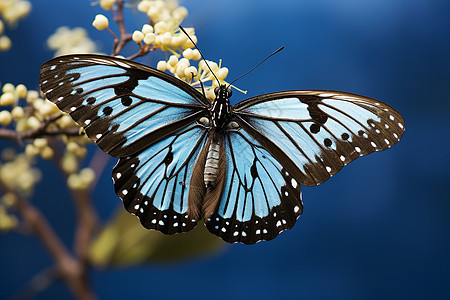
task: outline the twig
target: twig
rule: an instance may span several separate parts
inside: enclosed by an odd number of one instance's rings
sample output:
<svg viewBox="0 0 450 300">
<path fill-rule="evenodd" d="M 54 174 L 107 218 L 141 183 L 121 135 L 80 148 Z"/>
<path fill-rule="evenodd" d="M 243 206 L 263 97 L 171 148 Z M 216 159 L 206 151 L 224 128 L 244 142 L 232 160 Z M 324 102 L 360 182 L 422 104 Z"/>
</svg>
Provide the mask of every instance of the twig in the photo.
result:
<svg viewBox="0 0 450 300">
<path fill-rule="evenodd" d="M 65 281 L 74 295 L 75 295 L 80 299 L 94 299 L 96 298 L 86 281 L 79 262 L 73 257 L 54 231 L 43 214 L 39 210 L 18 194 L 0 182 L 0 188 L 6 192 L 10 192 L 15 194 L 17 198 L 16 208 L 23 219 L 26 223 L 37 235 L 55 262 L 55 265 L 60 275 Z"/>
<path fill-rule="evenodd" d="M 119 39 L 115 38 L 114 41 L 113 46 L 113 50 L 111 56 L 115 56 L 119 54 L 127 43 L 131 40 L 131 34 L 127 34 L 126 29 L 124 22 L 123 14 L 124 0 L 118 0 L 117 3 L 117 15 L 114 16 L 114 21 L 118 24 L 119 28 Z"/>
<path fill-rule="evenodd" d="M 14 141 L 21 143 L 24 139 L 30 139 L 44 136 L 67 135 L 73 136 L 80 135 L 80 129 L 76 127 L 72 128 L 64 129 L 49 129 L 48 126 L 53 122 L 59 119 L 63 115 L 57 115 L 44 120 L 38 128 L 20 132 L 11 129 L 1 128 L 0 131 L 0 139 L 4 139 Z"/>
</svg>

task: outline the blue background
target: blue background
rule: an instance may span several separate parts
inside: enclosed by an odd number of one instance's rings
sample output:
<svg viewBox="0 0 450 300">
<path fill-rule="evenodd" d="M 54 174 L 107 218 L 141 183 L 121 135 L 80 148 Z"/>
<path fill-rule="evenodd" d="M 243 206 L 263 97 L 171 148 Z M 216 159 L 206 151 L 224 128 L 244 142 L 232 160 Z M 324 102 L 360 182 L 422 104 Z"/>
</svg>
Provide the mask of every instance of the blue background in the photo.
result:
<svg viewBox="0 0 450 300">
<path fill-rule="evenodd" d="M 356 160 L 327 182 L 317 187 L 304 188 L 304 213 L 295 227 L 269 242 L 263 242 L 252 246 L 230 245 L 222 252 L 180 263 L 152 265 L 92 272 L 92 280 L 95 289 L 101 299 L 125 299 L 138 298 L 171 299 L 209 297 L 217 299 L 291 297 L 309 299 L 450 299 L 450 251 L 449 142 L 448 126 L 450 103 L 448 90 L 450 67 L 450 2 L 445 0 L 339 0 L 265 1 L 259 0 L 205 1 L 196 0 L 184 2 L 191 14 L 183 25 L 196 27 L 200 47 L 209 60 L 223 59 L 223 64 L 230 69 L 229 79 L 236 78 L 272 51 L 283 45 L 287 48 L 236 84 L 249 92 L 246 96 L 234 91 L 234 102 L 263 93 L 292 89 L 334 89 L 366 95 L 387 102 L 402 113 L 406 121 L 406 134 L 394 148 Z M 0 82 L 24 83 L 30 88 L 37 88 L 39 65 L 53 55 L 45 46 L 46 39 L 59 25 L 90 27 L 93 17 L 102 10 L 97 6 L 92 7 L 88 1 L 62 1 L 34 0 L 32 14 L 20 23 L 16 30 L 6 32 L 13 40 L 13 50 L 0 54 Z M 0 298 L 9 297 L 38 272 L 51 265 L 51 260 L 36 239 L 10 234 L 0 237 Z M 71 201 L 58 196 L 66 193 L 58 187 L 63 185 L 54 168 L 46 164 L 43 181 L 38 187 L 33 202 L 41 208 L 67 244 L 71 246 L 74 219 Z M 96 196 L 96 203 L 104 219 L 120 202 L 114 194 L 109 174 L 102 177 Z M 37 299 L 72 298 L 63 283 L 57 283 L 41 294 Z M 90 36 L 102 45 L 102 51 L 109 52 L 112 38 L 106 33 L 91 30 Z M 127 24 L 130 31 L 140 27 L 144 19 L 128 15 Z M 154 66 L 156 59 L 150 57 L 140 60 Z"/>
</svg>

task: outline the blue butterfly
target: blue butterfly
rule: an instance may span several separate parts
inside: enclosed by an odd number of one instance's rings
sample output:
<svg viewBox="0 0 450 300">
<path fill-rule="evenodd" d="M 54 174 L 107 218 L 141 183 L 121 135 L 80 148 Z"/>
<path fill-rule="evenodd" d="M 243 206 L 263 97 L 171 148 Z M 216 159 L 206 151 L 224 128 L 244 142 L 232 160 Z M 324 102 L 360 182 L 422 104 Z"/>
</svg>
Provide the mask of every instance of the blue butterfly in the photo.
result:
<svg viewBox="0 0 450 300">
<path fill-rule="evenodd" d="M 201 93 L 186 83 L 168 74 L 132 61 L 100 55 L 70 55 L 55 58 L 43 64 L 40 76 L 40 85 L 47 98 L 83 126 L 89 138 L 98 144 L 102 150 L 114 157 L 120 158 L 113 170 L 113 178 L 116 194 L 121 198 L 126 209 L 137 216 L 144 227 L 171 234 L 189 231 L 200 221 L 204 221 L 209 231 L 226 241 L 253 244 L 261 240 L 271 240 L 284 230 L 291 228 L 303 211 L 300 185 L 313 186 L 324 182 L 346 165 L 360 156 L 392 147 L 404 133 L 404 119 L 395 109 L 377 100 L 354 94 L 332 91 L 285 91 L 257 96 L 231 106 L 229 100 L 232 91 L 224 84 L 215 89 L 216 98 L 212 103 Z"/>
</svg>

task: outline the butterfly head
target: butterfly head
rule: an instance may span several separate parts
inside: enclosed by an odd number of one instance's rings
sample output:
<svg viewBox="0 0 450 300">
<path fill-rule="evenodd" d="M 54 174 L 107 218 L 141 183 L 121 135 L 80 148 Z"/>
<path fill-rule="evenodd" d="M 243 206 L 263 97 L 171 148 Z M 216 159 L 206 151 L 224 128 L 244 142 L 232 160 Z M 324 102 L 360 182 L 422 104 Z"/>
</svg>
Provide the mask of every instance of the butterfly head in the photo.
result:
<svg viewBox="0 0 450 300">
<path fill-rule="evenodd" d="M 216 98 L 217 101 L 217 98 L 224 98 L 229 99 L 232 95 L 232 90 L 225 85 L 223 84 L 218 87 L 215 88 L 214 91 Z"/>
</svg>

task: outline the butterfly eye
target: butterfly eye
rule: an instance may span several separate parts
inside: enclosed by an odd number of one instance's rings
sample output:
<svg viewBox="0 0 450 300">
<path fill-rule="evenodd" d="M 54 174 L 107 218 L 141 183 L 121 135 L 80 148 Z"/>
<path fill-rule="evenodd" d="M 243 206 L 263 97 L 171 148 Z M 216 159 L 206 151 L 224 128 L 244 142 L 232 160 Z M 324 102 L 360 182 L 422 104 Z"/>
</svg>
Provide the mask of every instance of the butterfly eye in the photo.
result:
<svg viewBox="0 0 450 300">
<path fill-rule="evenodd" d="M 214 90 L 215 95 L 217 96 L 219 92 L 219 87 L 216 87 Z"/>
<path fill-rule="evenodd" d="M 229 99 L 232 95 L 232 91 L 229 87 L 227 90 L 227 96 Z"/>
</svg>

